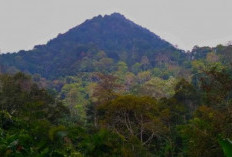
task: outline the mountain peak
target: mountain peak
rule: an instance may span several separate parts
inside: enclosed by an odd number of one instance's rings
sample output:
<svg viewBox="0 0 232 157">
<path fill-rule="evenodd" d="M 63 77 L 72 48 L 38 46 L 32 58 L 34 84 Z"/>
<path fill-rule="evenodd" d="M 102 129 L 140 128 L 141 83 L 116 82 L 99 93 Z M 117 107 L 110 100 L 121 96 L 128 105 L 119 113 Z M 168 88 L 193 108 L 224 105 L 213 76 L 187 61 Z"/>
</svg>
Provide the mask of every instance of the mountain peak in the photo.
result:
<svg viewBox="0 0 232 157">
<path fill-rule="evenodd" d="M 131 50 L 131 47 L 133 47 L 135 41 L 140 43 L 139 45 L 146 43 L 147 47 L 150 47 L 151 49 L 159 47 L 172 47 L 171 44 L 163 40 L 157 35 L 128 19 L 123 15 L 117 12 L 107 15 L 103 15 L 105 16 L 100 15 L 86 21 L 80 25 L 73 28 L 69 31 L 63 34 L 51 42 L 53 43 L 59 40 L 63 42 L 74 42 L 80 44 L 95 43 L 100 49 L 111 51 L 117 49 L 122 46 L 126 49 L 123 50 Z"/>
<path fill-rule="evenodd" d="M 109 15 L 103 15 L 95 16 L 94 18 L 86 20 L 85 22 L 71 29 L 67 33 L 61 34 L 56 38 L 48 42 L 47 46 L 52 48 L 58 50 L 68 44 L 77 45 L 86 45 L 90 44 L 95 46 L 100 49 L 107 52 L 111 56 L 117 56 L 118 59 L 123 51 L 129 54 L 137 50 L 137 53 L 144 54 L 150 51 L 154 53 L 156 51 L 168 49 L 176 50 L 173 45 L 162 39 L 157 35 L 153 33 L 147 29 L 139 25 L 128 19 L 123 15 L 116 12 Z M 140 60 L 137 57 L 136 60 Z"/>
<path fill-rule="evenodd" d="M 103 15 L 100 15 L 96 16 L 91 19 L 85 20 L 87 21 L 83 23 L 85 23 L 91 21 L 103 19 L 116 19 L 127 20 L 129 19 L 125 19 L 127 18 L 123 15 L 119 13 L 115 12 L 116 13 L 113 13 L 109 15 L 106 15 L 108 14 L 101 16 Z"/>
<path fill-rule="evenodd" d="M 119 13 L 115 12 L 116 13 L 112 13 L 112 14 L 108 16 L 120 18 L 124 18 L 125 20 L 125 16 Z"/>
</svg>

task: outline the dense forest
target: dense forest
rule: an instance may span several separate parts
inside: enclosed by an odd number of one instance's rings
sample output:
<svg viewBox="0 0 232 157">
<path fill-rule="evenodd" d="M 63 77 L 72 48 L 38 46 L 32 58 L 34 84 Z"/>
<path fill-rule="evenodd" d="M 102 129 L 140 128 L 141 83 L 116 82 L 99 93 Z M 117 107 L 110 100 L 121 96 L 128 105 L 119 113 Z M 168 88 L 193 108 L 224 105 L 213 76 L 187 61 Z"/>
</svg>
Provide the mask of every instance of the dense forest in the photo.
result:
<svg viewBox="0 0 232 157">
<path fill-rule="evenodd" d="M 189 53 L 175 47 L 148 30 L 134 23 L 118 13 L 110 15 L 95 17 L 74 28 L 43 45 L 35 46 L 33 50 L 0 55 L 0 156 L 17 157 L 32 156 L 45 157 L 49 156 L 94 157 L 112 156 L 117 157 L 147 157 L 151 156 L 164 157 L 209 157 L 232 156 L 232 63 L 232 46 L 200 47 L 196 46 Z"/>
</svg>

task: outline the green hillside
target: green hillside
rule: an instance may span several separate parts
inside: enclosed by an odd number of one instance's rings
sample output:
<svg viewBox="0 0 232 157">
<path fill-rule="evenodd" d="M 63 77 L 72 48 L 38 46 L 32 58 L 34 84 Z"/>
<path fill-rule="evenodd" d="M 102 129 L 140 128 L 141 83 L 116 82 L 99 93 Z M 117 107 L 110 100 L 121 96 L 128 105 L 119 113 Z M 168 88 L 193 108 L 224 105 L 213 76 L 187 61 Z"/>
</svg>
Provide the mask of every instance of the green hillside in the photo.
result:
<svg viewBox="0 0 232 157">
<path fill-rule="evenodd" d="M 110 15 L 95 17 L 49 41 L 46 45 L 36 45 L 33 50 L 0 55 L 0 156 L 13 157 L 67 157 L 153 157 L 222 157 L 231 155 L 232 123 L 232 46 L 200 47 L 196 46 L 190 51 L 186 52 L 177 48 L 153 33 L 127 19 L 121 14 L 115 13 Z"/>
</svg>

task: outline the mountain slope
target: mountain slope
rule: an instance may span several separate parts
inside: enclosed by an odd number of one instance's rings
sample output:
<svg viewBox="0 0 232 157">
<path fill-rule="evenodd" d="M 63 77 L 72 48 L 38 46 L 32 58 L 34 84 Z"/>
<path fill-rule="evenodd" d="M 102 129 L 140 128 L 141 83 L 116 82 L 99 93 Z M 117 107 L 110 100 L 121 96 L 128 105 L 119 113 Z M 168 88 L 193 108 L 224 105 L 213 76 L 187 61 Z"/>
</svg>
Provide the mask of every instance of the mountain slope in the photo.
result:
<svg viewBox="0 0 232 157">
<path fill-rule="evenodd" d="M 160 62 L 179 62 L 179 57 L 183 58 L 185 54 L 171 45 L 171 44 L 163 40 L 158 36 L 146 29 L 138 25 L 127 19 L 123 15 L 116 13 L 104 16 L 98 16 L 86 21 L 82 24 L 69 30 L 68 32 L 59 35 L 54 39 L 50 41 L 45 45 L 36 45 L 33 50 L 27 51 L 22 51 L 12 54 L 5 54 L 0 56 L 0 61 L 1 65 L 9 67 L 14 67 L 22 71 L 32 73 L 32 74 L 37 73 L 49 78 L 68 75 L 74 75 L 80 72 L 89 72 L 96 71 L 96 64 L 103 62 L 105 64 L 109 66 L 108 68 L 112 70 L 114 65 L 119 61 L 124 61 L 130 67 L 138 63 L 143 59 L 148 60 L 151 67 L 155 66 Z"/>
</svg>

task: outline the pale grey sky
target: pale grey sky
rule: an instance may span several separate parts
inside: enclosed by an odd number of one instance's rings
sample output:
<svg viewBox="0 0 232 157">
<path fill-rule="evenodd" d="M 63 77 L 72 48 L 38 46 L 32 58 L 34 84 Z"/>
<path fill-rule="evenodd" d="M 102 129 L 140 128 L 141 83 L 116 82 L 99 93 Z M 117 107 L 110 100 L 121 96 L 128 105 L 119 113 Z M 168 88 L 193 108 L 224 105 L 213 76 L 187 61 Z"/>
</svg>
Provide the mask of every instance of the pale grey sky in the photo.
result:
<svg viewBox="0 0 232 157">
<path fill-rule="evenodd" d="M 0 46 L 1 52 L 11 52 L 23 49 L 31 49 L 34 45 L 46 43 L 49 39 L 55 38 L 57 34 L 66 32 L 69 29 L 84 22 L 85 20 L 98 15 L 110 14 L 114 12 L 119 12 L 136 23 L 147 28 L 164 39 L 179 46 L 179 48 L 186 49 L 192 49 L 193 45 L 206 46 L 214 46 L 220 43 L 224 44 L 228 41 L 232 40 L 232 0 L 0 0 Z"/>
</svg>

